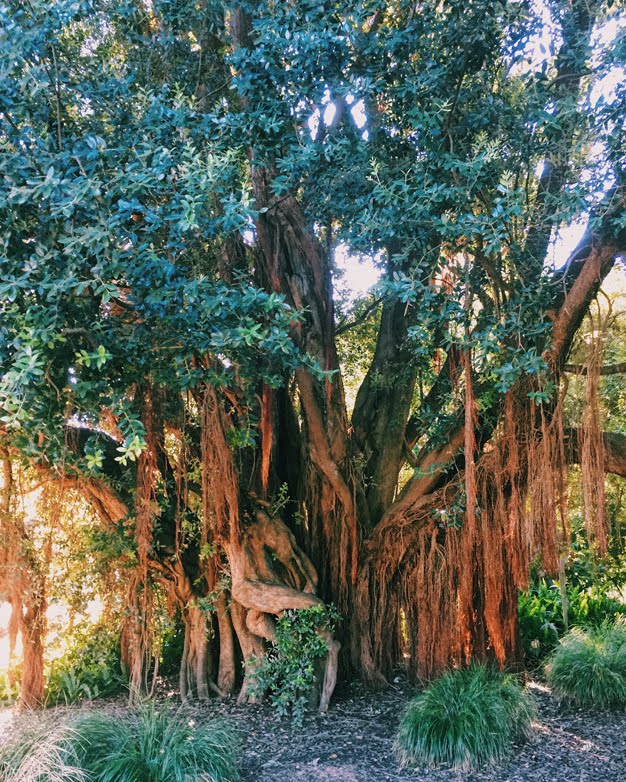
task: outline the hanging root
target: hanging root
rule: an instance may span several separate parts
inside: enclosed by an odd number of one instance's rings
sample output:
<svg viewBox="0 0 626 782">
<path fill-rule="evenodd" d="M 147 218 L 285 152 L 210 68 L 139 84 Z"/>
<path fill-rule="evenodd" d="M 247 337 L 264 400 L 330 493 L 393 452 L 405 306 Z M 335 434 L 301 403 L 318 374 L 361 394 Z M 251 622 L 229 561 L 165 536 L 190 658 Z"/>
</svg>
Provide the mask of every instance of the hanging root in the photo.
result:
<svg viewBox="0 0 626 782">
<path fill-rule="evenodd" d="M 604 475 L 605 462 L 603 434 L 602 430 L 598 389 L 600 380 L 600 370 L 602 354 L 602 340 L 599 329 L 595 329 L 593 319 L 589 347 L 588 367 L 585 386 L 585 403 L 581 431 L 581 470 L 584 516 L 588 537 L 591 545 L 596 547 L 601 556 L 607 553 L 606 512 L 606 505 Z"/>
</svg>

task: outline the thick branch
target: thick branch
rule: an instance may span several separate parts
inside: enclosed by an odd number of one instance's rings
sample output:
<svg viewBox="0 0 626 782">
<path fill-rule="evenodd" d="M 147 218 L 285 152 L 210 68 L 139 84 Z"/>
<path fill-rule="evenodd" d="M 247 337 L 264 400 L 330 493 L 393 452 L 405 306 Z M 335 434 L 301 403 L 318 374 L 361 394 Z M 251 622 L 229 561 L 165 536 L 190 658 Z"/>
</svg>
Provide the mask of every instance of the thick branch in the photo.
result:
<svg viewBox="0 0 626 782">
<path fill-rule="evenodd" d="M 604 458 L 604 466 L 605 472 L 617 475 L 626 479 L 626 435 L 620 433 L 610 432 L 603 432 Z M 571 428 L 565 431 L 566 439 L 566 454 L 569 463 L 579 464 L 581 456 L 580 445 L 580 430 L 575 428 Z"/>
<path fill-rule="evenodd" d="M 331 485 L 341 500 L 347 516 L 351 517 L 354 512 L 354 506 L 352 494 L 347 483 L 344 479 L 331 452 L 331 445 L 327 436 L 320 408 L 315 399 L 314 383 L 310 373 L 301 369 L 296 372 L 303 407 L 307 418 L 308 430 L 310 438 L 310 449 L 311 459 Z"/>
<path fill-rule="evenodd" d="M 604 376 L 626 373 L 626 362 L 618 363 L 601 366 L 598 370 L 598 374 Z M 564 372 L 583 376 L 587 376 L 589 369 L 587 365 L 573 364 L 565 364 L 563 368 Z"/>
<path fill-rule="evenodd" d="M 587 232 L 562 269 L 556 272 L 554 279 L 556 313 L 554 317 L 553 340 L 551 355 L 554 366 L 560 370 L 564 367 L 575 335 L 583 320 L 591 302 L 598 292 L 604 279 L 612 268 L 616 259 L 626 248 L 626 231 L 616 232 L 614 228 L 614 219 L 626 210 L 626 192 L 621 188 L 616 187 L 608 194 L 604 203 L 605 210 L 597 224 L 592 216 Z"/>
<path fill-rule="evenodd" d="M 373 361 L 358 391 L 352 418 L 355 441 L 366 459 L 367 501 L 370 518 L 374 523 L 381 518 L 392 499 L 396 488 L 398 475 L 403 459 L 405 434 L 417 374 L 412 361 L 412 352 L 407 342 L 407 308 L 405 303 L 397 299 L 390 299 L 384 303 Z M 397 268 L 393 260 L 393 248 L 389 248 L 390 260 L 388 266 L 389 275 Z"/>
</svg>

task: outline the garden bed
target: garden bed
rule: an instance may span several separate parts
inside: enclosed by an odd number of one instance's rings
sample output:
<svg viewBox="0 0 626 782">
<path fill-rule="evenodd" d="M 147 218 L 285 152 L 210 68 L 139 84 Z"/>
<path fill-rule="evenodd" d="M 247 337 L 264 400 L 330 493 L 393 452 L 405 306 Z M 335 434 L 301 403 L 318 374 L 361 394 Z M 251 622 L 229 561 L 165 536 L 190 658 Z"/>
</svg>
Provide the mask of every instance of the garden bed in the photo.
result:
<svg viewBox="0 0 626 782">
<path fill-rule="evenodd" d="M 327 716 L 307 718 L 300 729 L 276 718 L 268 707 L 239 707 L 215 701 L 201 709 L 213 713 L 217 710 L 236 722 L 246 737 L 243 772 L 244 782 L 407 782 L 418 779 L 440 782 L 464 781 L 469 782 L 623 782 L 626 778 L 626 714 L 589 713 L 560 705 L 543 684 L 530 685 L 540 710 L 535 739 L 518 750 L 508 763 L 483 772 L 421 771 L 400 768 L 394 756 L 393 743 L 400 715 L 410 699 L 405 684 L 401 683 L 384 692 L 373 695 L 356 686 L 339 693 Z"/>
<path fill-rule="evenodd" d="M 223 702 L 215 699 L 206 704 L 185 706 L 193 718 L 221 716 L 235 725 L 244 738 L 242 782 L 411 782 L 417 780 L 432 782 L 622 782 L 626 779 L 626 713 L 594 713 L 560 705 L 544 685 L 537 683 L 530 685 L 538 706 L 539 715 L 534 739 L 517 749 L 509 762 L 485 771 L 468 773 L 445 770 L 425 771 L 399 768 L 392 746 L 400 717 L 411 696 L 405 682 L 399 681 L 384 693 L 371 694 L 356 684 L 339 691 L 327 716 L 307 716 L 301 728 L 278 718 L 268 706 L 237 706 L 233 701 Z M 117 711 L 126 707 L 119 701 L 105 703 L 91 702 L 72 709 Z M 15 727 L 9 710 L 0 710 L 0 742 Z M 43 718 L 51 722 L 58 718 L 47 709 Z M 174 692 L 161 694 L 164 701 L 174 700 Z M 70 709 L 59 708 L 58 712 L 65 713 Z"/>
</svg>

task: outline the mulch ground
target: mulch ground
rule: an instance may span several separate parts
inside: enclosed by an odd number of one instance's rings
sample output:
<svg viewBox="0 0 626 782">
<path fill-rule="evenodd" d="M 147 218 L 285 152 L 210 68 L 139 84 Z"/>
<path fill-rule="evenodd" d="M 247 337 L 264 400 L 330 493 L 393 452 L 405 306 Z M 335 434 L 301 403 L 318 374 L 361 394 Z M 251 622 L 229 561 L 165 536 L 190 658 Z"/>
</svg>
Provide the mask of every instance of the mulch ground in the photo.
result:
<svg viewBox="0 0 626 782">
<path fill-rule="evenodd" d="M 393 744 L 398 722 L 411 696 L 410 690 L 404 681 L 399 681 L 384 693 L 372 694 L 355 684 L 337 693 L 326 716 L 308 716 L 300 729 L 287 721 L 279 719 L 268 706 L 240 706 L 215 699 L 206 704 L 183 707 L 198 719 L 214 716 L 224 717 L 236 726 L 244 737 L 245 744 L 242 775 L 245 782 L 626 782 L 626 713 L 590 713 L 561 705 L 541 683 L 530 684 L 539 711 L 534 740 L 518 747 L 508 763 L 485 771 L 470 773 L 437 770 L 401 769 L 394 756 Z M 7 710 L 0 710 L 0 743 L 3 731 L 11 734 L 12 714 Z M 126 708 L 121 701 L 106 704 L 95 702 L 85 704 L 80 708 L 117 710 Z M 49 711 L 43 713 L 43 719 L 59 719 L 61 714 L 53 715 Z"/>
<path fill-rule="evenodd" d="M 535 739 L 519 747 L 508 763 L 479 773 L 406 769 L 400 768 L 394 756 L 393 743 L 399 719 L 410 698 L 407 685 L 399 683 L 385 692 L 374 695 L 355 685 L 336 696 L 327 715 L 306 718 L 301 729 L 278 719 L 267 706 L 242 707 L 214 702 L 201 708 L 202 712 L 218 713 L 235 722 L 246 737 L 243 770 L 245 782 L 416 782 L 420 780 L 433 782 L 626 782 L 626 714 L 592 714 L 560 705 L 544 685 L 530 684 L 539 709 Z"/>
</svg>

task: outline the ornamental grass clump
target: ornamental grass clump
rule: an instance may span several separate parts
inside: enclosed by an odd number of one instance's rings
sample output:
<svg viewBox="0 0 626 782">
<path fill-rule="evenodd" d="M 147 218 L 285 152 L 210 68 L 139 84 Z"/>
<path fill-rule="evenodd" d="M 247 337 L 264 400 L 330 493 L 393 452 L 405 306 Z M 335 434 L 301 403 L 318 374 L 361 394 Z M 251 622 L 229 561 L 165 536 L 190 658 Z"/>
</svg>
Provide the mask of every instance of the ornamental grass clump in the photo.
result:
<svg viewBox="0 0 626 782">
<path fill-rule="evenodd" d="M 75 729 L 81 739 L 78 753 L 82 766 L 89 771 L 94 782 L 202 782 L 234 782 L 238 779 L 239 741 L 236 733 L 224 723 L 217 721 L 197 722 L 177 712 L 156 709 L 152 704 L 145 704 L 131 711 L 122 720 L 105 713 L 86 714 L 76 722 Z"/>
<path fill-rule="evenodd" d="M 97 712 L 84 713 L 64 724 L 49 726 L 38 734 L 20 733 L 12 743 L 11 748 L 0 753 L 0 782 L 237 782 L 241 747 L 237 734 L 225 723 L 217 721 L 197 721 L 172 710 L 161 710 L 148 703 L 123 713 Z"/>
<path fill-rule="evenodd" d="M 468 668 L 450 671 L 432 683 L 412 701 L 402 719 L 396 742 L 397 753 L 402 764 L 429 767 L 445 766 L 460 770 L 474 769 L 495 764 L 505 759 L 510 753 L 514 742 L 529 738 L 536 709 L 531 696 L 520 684 L 516 677 L 479 665 L 474 665 Z"/>
<path fill-rule="evenodd" d="M 38 724 L 31 720 L 23 720 L 19 730 L 0 748 L 0 782 L 90 782 L 90 778 L 80 766 L 75 749 L 78 739 L 76 732 L 66 724 L 58 724 L 54 726 L 48 720 Z"/>
<path fill-rule="evenodd" d="M 585 631 L 574 629 L 564 637 L 550 659 L 546 667 L 547 679 L 555 694 L 562 699 L 586 708 L 612 710 L 626 710 L 626 622 L 622 618 L 613 624 L 605 623 L 598 627 Z"/>
</svg>

